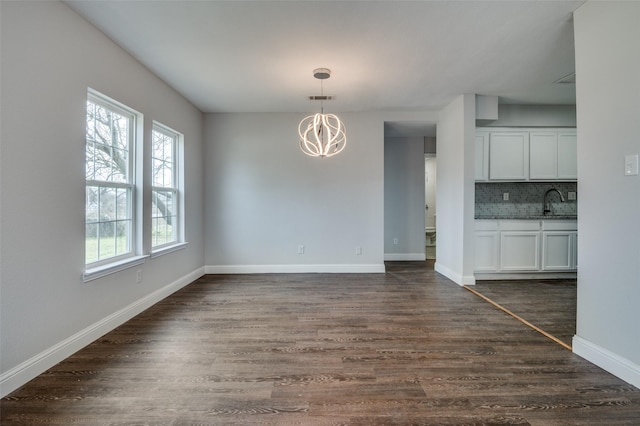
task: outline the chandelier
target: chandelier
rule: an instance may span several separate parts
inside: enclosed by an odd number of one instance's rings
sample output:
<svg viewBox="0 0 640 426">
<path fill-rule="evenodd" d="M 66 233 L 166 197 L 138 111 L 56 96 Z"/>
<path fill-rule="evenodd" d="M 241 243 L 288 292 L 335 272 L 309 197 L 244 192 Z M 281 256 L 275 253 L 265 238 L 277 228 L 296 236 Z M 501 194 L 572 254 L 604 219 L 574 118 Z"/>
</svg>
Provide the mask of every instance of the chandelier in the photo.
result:
<svg viewBox="0 0 640 426">
<path fill-rule="evenodd" d="M 330 78 L 331 70 L 324 68 L 318 68 L 313 71 L 313 76 L 321 81 L 321 96 L 311 96 L 310 99 L 321 101 L 321 113 L 317 113 L 306 117 L 300 122 L 298 129 L 300 140 L 299 142 L 302 152 L 313 157 L 331 157 L 343 151 L 346 145 L 346 141 L 345 126 L 335 114 L 324 114 L 323 101 L 332 99 L 332 96 L 324 96 L 323 89 L 323 80 Z"/>
</svg>

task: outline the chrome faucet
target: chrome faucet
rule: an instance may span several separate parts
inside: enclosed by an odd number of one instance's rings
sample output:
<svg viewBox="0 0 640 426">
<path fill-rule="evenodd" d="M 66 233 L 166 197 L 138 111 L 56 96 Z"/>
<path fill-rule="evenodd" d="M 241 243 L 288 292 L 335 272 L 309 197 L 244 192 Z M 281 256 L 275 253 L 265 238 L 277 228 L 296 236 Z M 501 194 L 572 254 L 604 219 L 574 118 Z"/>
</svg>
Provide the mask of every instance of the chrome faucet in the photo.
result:
<svg viewBox="0 0 640 426">
<path fill-rule="evenodd" d="M 565 202 L 565 199 L 563 195 L 559 190 L 555 188 L 551 188 L 545 192 L 543 199 L 543 215 L 546 215 L 547 213 L 551 213 L 551 206 L 547 201 L 547 196 L 549 193 L 554 191 L 558 193 L 560 197 L 561 202 Z"/>
</svg>

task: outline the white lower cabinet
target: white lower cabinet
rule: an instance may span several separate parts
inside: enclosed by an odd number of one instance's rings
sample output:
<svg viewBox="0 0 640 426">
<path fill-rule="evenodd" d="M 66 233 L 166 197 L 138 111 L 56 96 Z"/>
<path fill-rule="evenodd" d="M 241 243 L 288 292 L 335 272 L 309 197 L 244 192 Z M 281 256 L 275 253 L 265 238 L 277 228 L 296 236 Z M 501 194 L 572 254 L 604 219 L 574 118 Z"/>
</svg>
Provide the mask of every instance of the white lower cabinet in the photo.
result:
<svg viewBox="0 0 640 426">
<path fill-rule="evenodd" d="M 574 272 L 577 268 L 577 221 L 551 220 L 476 220 L 475 243 L 475 273 L 513 273 Z"/>
<path fill-rule="evenodd" d="M 538 271 L 540 268 L 539 256 L 540 258 L 540 232 L 530 231 L 506 231 L 501 232 L 500 245 L 501 257 L 500 255 L 501 270 L 506 271 Z"/>
<path fill-rule="evenodd" d="M 577 235 L 576 231 L 543 231 L 543 249 L 542 253 L 543 261 L 543 270 L 552 271 L 570 271 L 575 269 L 574 242 Z"/>
<path fill-rule="evenodd" d="M 497 231 L 476 231 L 475 238 L 475 270 L 481 272 L 495 272 L 499 270 L 499 240 Z"/>
</svg>

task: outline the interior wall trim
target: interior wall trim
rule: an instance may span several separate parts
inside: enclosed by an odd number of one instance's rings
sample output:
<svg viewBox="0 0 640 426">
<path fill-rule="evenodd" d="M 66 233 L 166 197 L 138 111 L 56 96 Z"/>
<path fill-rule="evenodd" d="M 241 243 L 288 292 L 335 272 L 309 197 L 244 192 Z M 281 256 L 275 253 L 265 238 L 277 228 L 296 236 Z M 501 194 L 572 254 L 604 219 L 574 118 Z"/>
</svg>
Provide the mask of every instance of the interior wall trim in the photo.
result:
<svg viewBox="0 0 640 426">
<path fill-rule="evenodd" d="M 270 273 L 385 273 L 385 265 L 383 264 L 296 264 L 274 265 L 211 265 L 205 266 L 205 274 L 247 274 Z"/>
<path fill-rule="evenodd" d="M 475 285 L 476 281 L 474 276 L 464 276 L 456 272 L 436 261 L 434 268 L 435 271 L 443 275 L 452 281 L 461 286 L 470 285 Z"/>
<path fill-rule="evenodd" d="M 572 347 L 574 353 L 596 365 L 621 379 L 634 386 L 640 388 L 640 365 L 634 363 L 629 360 L 614 353 L 588 340 L 576 335 L 572 340 Z"/>
<path fill-rule="evenodd" d="M 204 267 L 201 267 L 169 284 L 145 296 L 56 344 L 0 375 L 0 397 L 4 397 L 71 355 L 160 301 L 204 275 Z"/>
<path fill-rule="evenodd" d="M 426 261 L 426 253 L 384 253 L 384 261 Z"/>
</svg>

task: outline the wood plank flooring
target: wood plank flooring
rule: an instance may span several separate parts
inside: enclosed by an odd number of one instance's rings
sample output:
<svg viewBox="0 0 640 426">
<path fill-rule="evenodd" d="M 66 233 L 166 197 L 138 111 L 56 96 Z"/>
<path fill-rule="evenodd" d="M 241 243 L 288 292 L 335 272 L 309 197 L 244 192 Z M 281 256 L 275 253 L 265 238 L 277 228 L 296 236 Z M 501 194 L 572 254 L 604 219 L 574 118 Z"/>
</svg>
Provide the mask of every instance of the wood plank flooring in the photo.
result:
<svg viewBox="0 0 640 426">
<path fill-rule="evenodd" d="M 432 262 L 390 262 L 386 274 L 207 275 L 82 350 L 3 399 L 0 408 L 2 426 L 25 425 L 338 425 L 640 425 L 640 390 L 590 364 L 433 271 Z"/>
<path fill-rule="evenodd" d="M 550 334 L 570 346 L 576 331 L 576 310 L 577 292 L 575 279 L 564 279 L 560 280 L 523 280 L 477 281 L 473 289 Z"/>
</svg>

